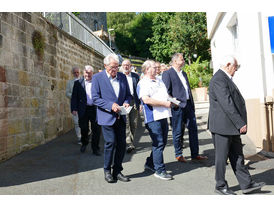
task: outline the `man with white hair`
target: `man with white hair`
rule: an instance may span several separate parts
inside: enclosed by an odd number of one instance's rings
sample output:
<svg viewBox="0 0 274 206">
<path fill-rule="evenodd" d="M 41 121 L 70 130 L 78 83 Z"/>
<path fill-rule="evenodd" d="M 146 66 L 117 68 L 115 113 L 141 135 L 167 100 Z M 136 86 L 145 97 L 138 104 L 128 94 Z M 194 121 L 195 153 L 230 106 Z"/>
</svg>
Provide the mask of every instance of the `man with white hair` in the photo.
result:
<svg viewBox="0 0 274 206">
<path fill-rule="evenodd" d="M 212 134 L 215 151 L 215 179 L 216 181 L 215 192 L 222 195 L 232 195 L 236 193 L 229 189 L 227 182 L 225 179 L 225 175 L 227 159 L 229 158 L 233 171 L 236 176 L 242 191 L 245 194 L 261 189 L 266 184 L 262 182 L 257 183 L 253 181 L 248 170 L 244 164 L 244 157 L 240 135 L 247 133 L 247 115 L 245 101 L 236 85 L 233 83 L 232 78 L 240 66 L 239 65 L 237 59 L 233 56 L 230 55 L 225 57 L 221 63 L 221 68 L 215 73 L 210 82 L 209 89 L 209 99 L 210 103 L 208 125 L 209 130 Z"/>
<path fill-rule="evenodd" d="M 92 137 L 91 146 L 94 155 L 98 156 L 100 155 L 99 150 L 99 141 L 101 130 L 100 126 L 97 124 L 96 109 L 97 108 L 93 101 L 91 93 L 92 79 L 93 74 L 94 70 L 92 66 L 86 64 L 84 71 L 84 77 L 76 81 L 74 85 L 72 94 L 71 103 L 71 111 L 73 115 L 79 115 L 79 125 L 81 129 L 81 139 L 82 145 L 80 151 L 84 153 L 89 142 L 89 138 L 88 134 L 89 130 L 89 122 L 91 123 Z"/>
<path fill-rule="evenodd" d="M 118 71 L 119 65 L 119 59 L 117 55 L 113 54 L 108 54 L 104 59 L 104 64 L 105 70 L 99 73 L 95 74 L 93 78 L 92 93 L 92 97 L 95 105 L 97 105 L 98 120 L 98 124 L 102 126 L 102 130 L 105 142 L 104 147 L 104 170 L 105 180 L 109 183 L 113 183 L 118 180 L 120 181 L 127 182 L 131 180 L 120 172 L 123 170 L 122 163 L 125 154 L 126 146 L 126 115 L 122 114 L 122 105 L 125 109 L 128 108 L 131 100 L 131 96 L 129 87 L 126 76 Z M 111 167 L 114 158 L 114 162 L 111 174 Z"/>
<path fill-rule="evenodd" d="M 125 59 L 122 63 L 122 71 L 126 76 L 129 86 L 131 95 L 133 97 L 129 105 L 133 107 L 132 108 L 129 114 L 127 114 L 126 132 L 126 136 L 127 150 L 126 148 L 127 153 L 129 153 L 135 149 L 134 143 L 135 137 L 135 133 L 137 126 L 138 122 L 138 113 L 140 105 L 140 101 L 139 99 L 136 91 L 137 85 L 139 81 L 139 75 L 131 71 L 132 70 L 131 63 L 129 59 Z"/>
</svg>

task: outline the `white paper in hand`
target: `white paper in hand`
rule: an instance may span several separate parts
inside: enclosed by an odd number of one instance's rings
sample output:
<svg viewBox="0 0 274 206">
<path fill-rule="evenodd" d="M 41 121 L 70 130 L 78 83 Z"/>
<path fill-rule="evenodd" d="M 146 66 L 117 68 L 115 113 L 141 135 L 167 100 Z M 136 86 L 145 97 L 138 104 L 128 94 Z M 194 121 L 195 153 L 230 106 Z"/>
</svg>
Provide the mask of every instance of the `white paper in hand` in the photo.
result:
<svg viewBox="0 0 274 206">
<path fill-rule="evenodd" d="M 176 99 L 177 98 L 168 97 L 168 99 L 167 100 L 178 106 L 180 103 L 181 102 Z"/>
<path fill-rule="evenodd" d="M 130 113 L 130 112 L 132 108 L 132 106 L 130 106 L 127 108 L 123 107 L 125 106 L 120 106 L 121 112 L 120 110 L 120 115 L 125 115 L 129 113 Z"/>
</svg>

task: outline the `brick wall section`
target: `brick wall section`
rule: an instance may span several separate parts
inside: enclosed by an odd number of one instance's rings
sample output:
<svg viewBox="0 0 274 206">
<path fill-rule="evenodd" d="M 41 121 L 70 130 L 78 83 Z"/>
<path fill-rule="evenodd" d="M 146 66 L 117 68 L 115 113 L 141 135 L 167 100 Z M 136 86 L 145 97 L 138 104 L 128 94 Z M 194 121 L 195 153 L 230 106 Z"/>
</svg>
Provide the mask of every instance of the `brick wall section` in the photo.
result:
<svg viewBox="0 0 274 206">
<path fill-rule="evenodd" d="M 103 56 L 99 55 L 91 48 L 84 45 L 79 41 L 60 30 L 43 18 L 40 13 L 5 13 L 0 13 L 0 161 L 7 159 L 23 151 L 45 143 L 60 135 L 72 129 L 73 125 L 70 112 L 70 104 L 65 95 L 66 81 L 72 78 L 71 71 L 71 66 L 78 66 L 82 68 L 87 64 L 94 66 L 95 70 L 103 68 Z M 46 45 L 44 59 L 39 61 L 34 51 L 31 38 L 32 34 L 34 30 L 41 31 L 45 38 Z"/>
</svg>

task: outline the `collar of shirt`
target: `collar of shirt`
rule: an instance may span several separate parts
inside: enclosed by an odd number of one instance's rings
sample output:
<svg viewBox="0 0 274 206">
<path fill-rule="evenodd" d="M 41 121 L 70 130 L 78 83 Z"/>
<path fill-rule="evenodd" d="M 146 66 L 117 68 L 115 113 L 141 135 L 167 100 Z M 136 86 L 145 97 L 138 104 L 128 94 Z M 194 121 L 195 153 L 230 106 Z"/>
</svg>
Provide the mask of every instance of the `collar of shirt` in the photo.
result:
<svg viewBox="0 0 274 206">
<path fill-rule="evenodd" d="M 127 77 L 131 77 L 132 76 L 131 73 L 131 71 L 128 75 L 124 73 Z"/>
<path fill-rule="evenodd" d="M 111 80 L 113 80 L 117 79 L 117 74 L 113 79 L 110 74 L 105 70 L 106 73 L 108 78 Z"/>
<path fill-rule="evenodd" d="M 143 79 L 144 79 L 151 82 L 157 82 L 157 77 L 154 79 L 152 79 L 146 76 L 144 76 Z"/>
<path fill-rule="evenodd" d="M 229 78 L 230 79 L 232 80 L 232 76 L 226 71 L 223 69 L 221 69 Z"/>
<path fill-rule="evenodd" d="M 175 67 L 172 67 L 176 72 L 178 74 L 182 74 L 182 70 L 178 71 L 177 70 L 177 69 L 173 68 Z"/>
<path fill-rule="evenodd" d="M 91 80 L 87 81 L 86 79 L 85 82 L 86 83 L 91 83 L 93 81 Z"/>
</svg>

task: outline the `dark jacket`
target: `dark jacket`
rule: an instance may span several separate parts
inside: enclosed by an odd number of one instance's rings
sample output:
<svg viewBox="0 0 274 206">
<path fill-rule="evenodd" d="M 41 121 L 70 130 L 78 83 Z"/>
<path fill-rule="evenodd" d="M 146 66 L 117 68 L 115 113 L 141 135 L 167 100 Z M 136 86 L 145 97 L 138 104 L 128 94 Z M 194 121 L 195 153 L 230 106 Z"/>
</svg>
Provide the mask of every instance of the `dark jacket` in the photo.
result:
<svg viewBox="0 0 274 206">
<path fill-rule="evenodd" d="M 183 108 L 186 106 L 187 102 L 185 89 L 177 73 L 173 67 L 168 70 L 163 72 L 162 77 L 162 79 L 167 89 L 168 94 L 173 97 L 174 97 L 181 102 L 179 105 L 179 107 Z M 190 85 L 188 80 L 187 75 L 183 70 L 182 72 L 184 77 L 185 77 L 189 90 L 189 98 L 191 102 L 193 109 L 195 109 L 194 103 L 191 91 Z"/>
<path fill-rule="evenodd" d="M 72 93 L 71 102 L 71 112 L 73 111 L 77 111 L 78 113 L 79 118 L 83 117 L 85 113 L 86 110 L 87 100 L 85 86 L 85 82 L 83 76 L 82 78 L 76 81 L 75 81 Z"/>
<path fill-rule="evenodd" d="M 139 75 L 133 72 L 131 72 L 131 74 L 133 82 L 133 92 L 134 90 L 133 95 L 134 101 L 137 109 L 139 110 L 140 101 L 138 97 L 136 89 L 137 89 L 137 85 L 139 81 Z"/>
<path fill-rule="evenodd" d="M 240 135 L 240 128 L 247 124 L 247 117 L 245 101 L 237 87 L 230 78 L 226 75 L 224 71 L 218 70 L 211 79 L 209 87 L 209 99 L 210 103 L 209 114 L 208 127 L 211 132 L 223 135 Z"/>
</svg>

